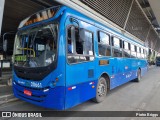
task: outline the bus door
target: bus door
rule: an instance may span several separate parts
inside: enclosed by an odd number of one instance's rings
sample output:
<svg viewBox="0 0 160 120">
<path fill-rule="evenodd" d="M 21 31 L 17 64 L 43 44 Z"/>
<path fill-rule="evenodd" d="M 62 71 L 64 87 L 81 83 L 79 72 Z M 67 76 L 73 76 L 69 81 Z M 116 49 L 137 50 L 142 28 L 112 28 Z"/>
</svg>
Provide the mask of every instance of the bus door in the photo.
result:
<svg viewBox="0 0 160 120">
<path fill-rule="evenodd" d="M 104 73 L 107 73 L 109 76 L 115 73 L 115 69 L 113 65 L 114 65 L 114 61 L 112 57 L 111 56 L 111 47 L 110 34 L 108 32 L 104 32 L 100 30 L 99 29 L 97 36 L 98 34 L 98 62 L 96 71 L 97 75 L 100 75 L 96 77 L 100 78 L 98 77 Z M 112 87 L 112 80 L 111 82 L 111 89 Z"/>
<path fill-rule="evenodd" d="M 96 92 L 94 91 L 96 90 L 95 85 L 95 75 L 94 48 L 94 35 L 93 26 L 87 23 L 74 19 L 68 19 L 66 23 L 66 57 L 67 55 L 66 64 L 66 107 L 67 107 L 78 104 L 84 101 L 94 97 Z"/>
<path fill-rule="evenodd" d="M 124 78 L 127 82 L 128 81 L 131 79 L 131 74 L 132 76 L 131 71 L 131 62 L 132 64 L 131 60 L 132 61 L 130 57 L 131 57 L 130 45 L 131 44 L 125 41 L 123 43 L 123 55 L 124 59 L 123 57 L 124 61 L 124 74 L 123 72 L 124 76 Z"/>
<path fill-rule="evenodd" d="M 122 40 L 117 37 L 114 37 L 113 35 L 112 40 L 112 54 L 114 61 L 113 67 L 115 72 L 113 73 L 114 77 L 113 75 L 114 79 L 114 84 L 113 86 L 115 87 L 120 85 L 124 83 L 125 82 L 124 75 L 124 63 L 122 52 L 123 48 L 122 50 L 123 45 L 122 44 Z"/>
</svg>

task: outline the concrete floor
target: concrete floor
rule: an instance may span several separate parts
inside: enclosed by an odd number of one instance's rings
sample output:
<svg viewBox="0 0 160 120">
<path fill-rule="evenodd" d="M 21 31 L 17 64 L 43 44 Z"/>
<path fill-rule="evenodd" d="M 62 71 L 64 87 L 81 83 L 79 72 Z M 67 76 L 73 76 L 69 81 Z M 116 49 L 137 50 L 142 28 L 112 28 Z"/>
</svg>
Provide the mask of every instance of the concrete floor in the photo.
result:
<svg viewBox="0 0 160 120">
<path fill-rule="evenodd" d="M 147 74 L 143 77 L 141 82 L 140 83 L 134 82 L 130 82 L 115 89 L 109 92 L 106 98 L 103 102 L 98 104 L 91 101 L 88 101 L 73 108 L 69 109 L 69 111 L 160 111 L 160 67 L 152 67 Z M 44 111 L 49 109 L 42 108 L 20 100 L 17 101 L 8 103 L 1 106 L 0 107 L 0 111 Z M 160 120 L 160 118 L 107 118 L 107 120 L 156 120 Z M 54 117 L 54 119 L 62 119 L 67 120 L 72 119 L 76 120 L 86 119 L 90 119 L 94 120 L 99 119 L 95 117 L 91 118 L 68 117 L 66 118 L 56 118 Z M 53 119 L 53 118 L 46 118 L 46 120 Z M 30 117 L 30 120 L 35 120 L 36 118 L 31 119 Z M 102 119 L 106 120 L 106 118 L 99 118 Z"/>
</svg>

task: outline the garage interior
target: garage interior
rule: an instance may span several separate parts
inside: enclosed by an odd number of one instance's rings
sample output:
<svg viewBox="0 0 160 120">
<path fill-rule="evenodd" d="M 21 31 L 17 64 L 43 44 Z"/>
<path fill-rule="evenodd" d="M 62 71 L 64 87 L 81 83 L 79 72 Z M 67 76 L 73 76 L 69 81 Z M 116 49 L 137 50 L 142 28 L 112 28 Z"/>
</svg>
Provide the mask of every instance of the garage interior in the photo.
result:
<svg viewBox="0 0 160 120">
<path fill-rule="evenodd" d="M 50 0 L 24 0 L 26 1 L 18 0 L 5 0 L 4 12 L 3 19 L 1 35 L 1 40 L 2 42 L 0 42 L 0 51 L 3 52 L 3 38 L 4 36 L 4 39 L 7 39 L 8 43 L 6 55 L 7 57 L 11 57 L 11 56 L 13 53 L 13 47 L 15 34 L 17 30 L 19 23 L 24 19 L 34 13 L 49 7 L 54 6 L 60 5 L 60 4 L 54 1 Z M 5 54 L 4 52 L 3 54 Z"/>
</svg>

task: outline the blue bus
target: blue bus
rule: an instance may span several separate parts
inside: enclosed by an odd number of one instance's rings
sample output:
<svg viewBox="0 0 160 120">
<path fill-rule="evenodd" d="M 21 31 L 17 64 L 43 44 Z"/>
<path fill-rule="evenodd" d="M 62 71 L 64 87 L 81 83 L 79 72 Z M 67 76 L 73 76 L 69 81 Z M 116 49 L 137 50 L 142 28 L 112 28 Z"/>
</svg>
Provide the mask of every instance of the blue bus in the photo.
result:
<svg viewBox="0 0 160 120">
<path fill-rule="evenodd" d="M 147 72 L 147 58 L 146 47 L 138 41 L 130 38 L 104 25 L 66 6 L 56 6 L 36 13 L 27 18 L 20 23 L 17 34 L 16 35 L 14 47 L 13 85 L 13 90 L 15 97 L 36 105 L 48 108 L 60 110 L 64 110 L 72 107 L 91 99 L 98 103 L 104 100 L 108 91 L 117 87 L 129 81 L 133 80 L 140 81 L 142 76 Z"/>
</svg>

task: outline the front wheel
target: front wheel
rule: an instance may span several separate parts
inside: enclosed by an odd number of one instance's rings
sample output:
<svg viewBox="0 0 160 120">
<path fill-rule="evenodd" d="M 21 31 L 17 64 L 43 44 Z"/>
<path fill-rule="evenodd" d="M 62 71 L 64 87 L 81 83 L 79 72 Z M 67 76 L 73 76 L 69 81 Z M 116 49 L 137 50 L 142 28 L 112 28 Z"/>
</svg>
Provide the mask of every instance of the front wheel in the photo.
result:
<svg viewBox="0 0 160 120">
<path fill-rule="evenodd" d="M 137 77 L 135 81 L 138 82 L 142 81 L 141 80 L 141 72 L 140 68 L 137 72 Z"/>
<path fill-rule="evenodd" d="M 105 78 L 104 77 L 100 77 L 100 79 L 98 81 L 96 92 L 96 97 L 92 99 L 93 101 L 98 103 L 102 102 L 105 98 L 107 93 L 107 83 Z"/>
</svg>

